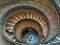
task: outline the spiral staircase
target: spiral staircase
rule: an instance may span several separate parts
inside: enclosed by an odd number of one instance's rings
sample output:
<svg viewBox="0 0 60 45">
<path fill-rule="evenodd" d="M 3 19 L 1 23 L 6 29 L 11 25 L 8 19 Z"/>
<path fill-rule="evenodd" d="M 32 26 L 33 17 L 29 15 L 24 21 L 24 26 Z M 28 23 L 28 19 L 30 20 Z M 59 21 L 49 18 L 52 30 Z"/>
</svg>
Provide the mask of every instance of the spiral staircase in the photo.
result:
<svg viewBox="0 0 60 45">
<path fill-rule="evenodd" d="M 0 6 L 0 16 L 1 14 L 0 18 L 1 16 L 0 21 L 0 29 L 2 32 L 3 37 L 10 43 L 13 45 L 55 45 L 55 44 L 59 45 L 60 41 L 60 9 L 54 0 L 12 0 L 5 3 L 2 3 Z"/>
</svg>

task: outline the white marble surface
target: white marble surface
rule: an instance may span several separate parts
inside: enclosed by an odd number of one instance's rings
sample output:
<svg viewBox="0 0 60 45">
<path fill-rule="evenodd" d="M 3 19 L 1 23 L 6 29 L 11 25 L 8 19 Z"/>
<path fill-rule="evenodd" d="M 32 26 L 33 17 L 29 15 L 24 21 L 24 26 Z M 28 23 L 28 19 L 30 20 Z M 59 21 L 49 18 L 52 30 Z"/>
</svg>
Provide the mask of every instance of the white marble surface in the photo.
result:
<svg viewBox="0 0 60 45">
<path fill-rule="evenodd" d="M 59 6 L 60 8 L 60 5 Z"/>
<path fill-rule="evenodd" d="M 9 42 L 4 39 L 1 33 L 1 30 L 0 33 L 0 45 L 10 45 Z"/>
</svg>

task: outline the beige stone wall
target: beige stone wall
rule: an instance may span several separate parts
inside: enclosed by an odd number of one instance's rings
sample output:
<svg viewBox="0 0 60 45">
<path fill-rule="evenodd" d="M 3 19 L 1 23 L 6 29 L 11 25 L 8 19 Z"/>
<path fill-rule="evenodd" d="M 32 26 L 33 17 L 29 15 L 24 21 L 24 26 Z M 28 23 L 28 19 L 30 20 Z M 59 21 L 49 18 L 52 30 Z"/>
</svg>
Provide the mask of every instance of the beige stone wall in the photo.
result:
<svg viewBox="0 0 60 45">
<path fill-rule="evenodd" d="M 0 4 L 11 1 L 12 0 L 0 0 Z M 54 0 L 59 4 L 60 4 L 60 0 Z"/>
</svg>

